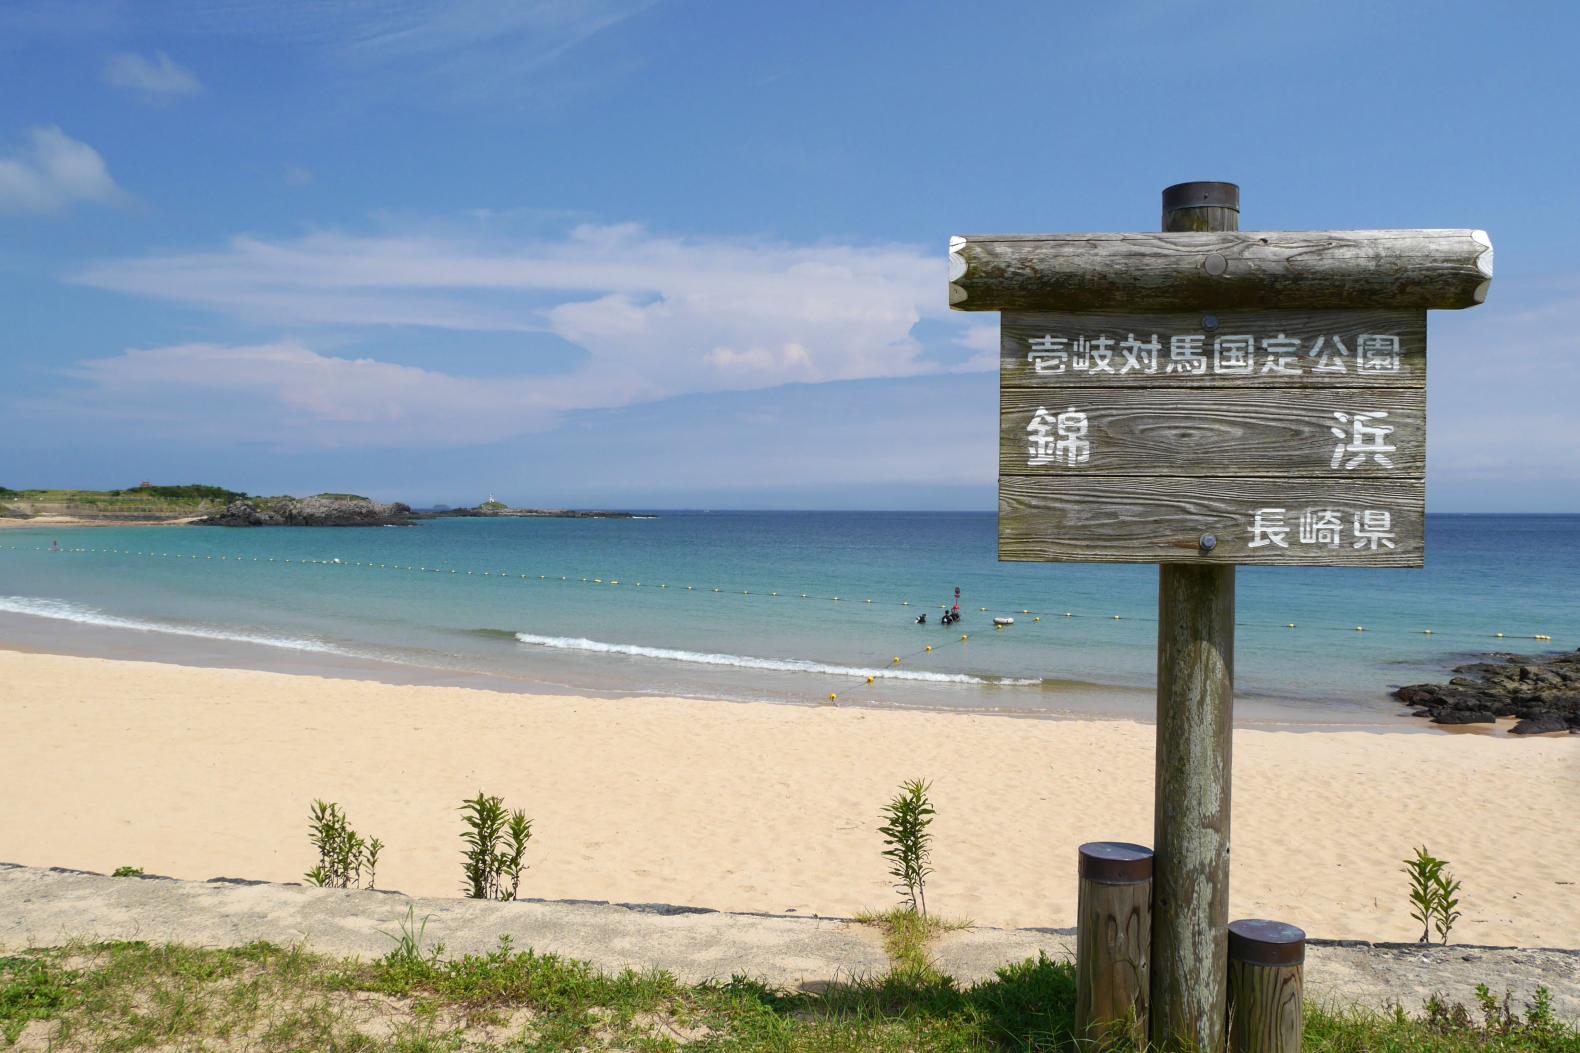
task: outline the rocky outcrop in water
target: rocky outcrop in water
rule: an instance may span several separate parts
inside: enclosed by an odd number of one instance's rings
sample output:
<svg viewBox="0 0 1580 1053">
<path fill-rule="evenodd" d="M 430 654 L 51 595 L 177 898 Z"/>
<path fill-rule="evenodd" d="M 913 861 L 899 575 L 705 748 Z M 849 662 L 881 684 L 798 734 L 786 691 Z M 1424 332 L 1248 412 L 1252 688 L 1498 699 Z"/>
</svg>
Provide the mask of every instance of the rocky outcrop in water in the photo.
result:
<svg viewBox="0 0 1580 1053">
<path fill-rule="evenodd" d="M 1500 653 L 1487 656 L 1491 660 L 1455 667 L 1455 676 L 1446 684 L 1420 684 L 1398 688 L 1392 695 L 1406 706 L 1416 707 L 1413 715 L 1428 718 L 1439 724 L 1493 723 L 1498 717 L 1518 717 L 1518 722 L 1509 730 L 1514 734 L 1533 734 L 1566 730 L 1580 735 L 1580 650 L 1570 653 L 1539 657 Z"/>
<path fill-rule="evenodd" d="M 237 527 L 279 526 L 360 526 L 409 525 L 417 519 L 409 505 L 399 502 L 378 502 L 366 498 L 343 495 L 319 495 L 311 497 L 244 498 L 230 503 L 223 511 L 197 521 L 197 525 Z"/>
</svg>

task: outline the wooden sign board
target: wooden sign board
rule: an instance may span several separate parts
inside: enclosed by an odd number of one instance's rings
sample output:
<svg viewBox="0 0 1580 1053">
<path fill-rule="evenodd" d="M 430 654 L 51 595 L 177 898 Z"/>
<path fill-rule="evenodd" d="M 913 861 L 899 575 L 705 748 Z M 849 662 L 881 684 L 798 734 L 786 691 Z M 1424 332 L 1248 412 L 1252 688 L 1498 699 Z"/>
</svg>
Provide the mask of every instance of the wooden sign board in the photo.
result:
<svg viewBox="0 0 1580 1053">
<path fill-rule="evenodd" d="M 1000 555 L 1001 561 L 1164 562 L 1395 567 L 1422 566 L 1424 547 L 1425 386 L 1425 310 L 1246 309 L 1131 313 L 1004 311 L 1001 332 Z"/>
</svg>

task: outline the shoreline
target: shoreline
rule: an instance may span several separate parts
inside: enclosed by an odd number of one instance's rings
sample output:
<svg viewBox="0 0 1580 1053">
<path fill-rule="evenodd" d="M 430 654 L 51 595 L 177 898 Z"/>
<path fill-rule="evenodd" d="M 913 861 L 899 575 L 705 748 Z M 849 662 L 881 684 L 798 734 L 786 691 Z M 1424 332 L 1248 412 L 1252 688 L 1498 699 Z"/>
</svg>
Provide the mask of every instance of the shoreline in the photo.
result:
<svg viewBox="0 0 1580 1053">
<path fill-rule="evenodd" d="M 25 519 L 10 517 L 0 517 L 0 530 L 13 529 L 67 529 L 113 527 L 168 527 L 189 525 L 204 517 L 196 516 L 148 519 L 92 518 L 69 516 L 40 515 Z"/>
<path fill-rule="evenodd" d="M 322 679 L 368 682 L 391 687 L 464 688 L 515 697 L 548 695 L 592 699 L 678 698 L 705 704 L 780 705 L 798 708 L 828 707 L 883 712 L 957 713 L 1054 721 L 1119 721 L 1155 726 L 1155 694 L 1152 689 L 1074 681 L 1051 682 L 1042 690 L 1051 698 L 1046 708 L 896 703 L 844 695 L 834 704 L 819 698 L 752 698 L 684 690 L 667 692 L 573 685 L 488 671 L 460 669 L 330 651 L 305 651 L 244 641 L 57 620 L 35 615 L 0 611 L 0 649 L 80 658 L 134 661 L 173 667 L 262 672 Z M 1287 731 L 1354 731 L 1374 734 L 1503 733 L 1504 725 L 1442 727 L 1411 718 L 1404 707 L 1375 708 L 1361 703 L 1316 703 L 1306 700 L 1236 694 L 1234 726 Z"/>
<path fill-rule="evenodd" d="M 994 926 L 1068 926 L 1074 921 L 1076 846 L 1086 840 L 1151 841 L 1153 727 L 1124 720 L 1004 721 L 973 713 L 517 694 L 0 651 L 0 716 L 9 732 L 0 793 L 0 856 L 22 864 L 109 871 L 122 864 L 200 880 L 218 873 L 296 882 L 311 863 L 306 807 L 315 797 L 340 802 L 356 830 L 386 841 L 379 883 L 417 895 L 455 895 L 460 875 L 459 800 L 485 790 L 536 821 L 525 884 L 531 897 L 698 904 L 724 910 L 847 916 L 891 902 L 877 830 L 879 809 L 903 779 L 929 777 L 938 811 L 930 898 L 944 914 Z M 1236 729 L 1234 916 L 1281 917 L 1324 937 L 1406 941 L 1414 935 L 1399 862 L 1423 842 L 1465 882 L 1458 942 L 1580 947 L 1580 892 L 1568 862 L 1580 854 L 1580 771 L 1569 743 L 1474 736 L 1389 735 L 1327 730 L 1302 733 Z M 1515 882 L 1504 864 L 1514 856 L 1530 861 Z"/>
</svg>

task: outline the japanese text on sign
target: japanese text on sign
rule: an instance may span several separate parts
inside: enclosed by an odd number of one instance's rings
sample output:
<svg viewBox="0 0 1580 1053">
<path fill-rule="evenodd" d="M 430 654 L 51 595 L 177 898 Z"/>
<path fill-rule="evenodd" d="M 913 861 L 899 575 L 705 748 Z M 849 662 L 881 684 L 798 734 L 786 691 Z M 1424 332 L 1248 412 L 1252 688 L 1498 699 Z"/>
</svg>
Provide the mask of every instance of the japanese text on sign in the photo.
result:
<svg viewBox="0 0 1580 1053">
<path fill-rule="evenodd" d="M 1161 335 L 1153 333 L 1140 336 L 1133 332 L 1120 341 L 1109 335 L 1042 335 L 1029 338 L 1026 358 L 1036 374 L 1199 376 L 1282 376 L 1355 374 L 1363 376 L 1399 374 L 1402 349 L 1399 336 L 1390 334 L 1362 334 L 1353 338 L 1353 347 L 1340 335 L 1317 335 L 1308 342 L 1281 333 L 1267 338 L 1246 334 L 1208 336 L 1203 334 Z"/>
</svg>

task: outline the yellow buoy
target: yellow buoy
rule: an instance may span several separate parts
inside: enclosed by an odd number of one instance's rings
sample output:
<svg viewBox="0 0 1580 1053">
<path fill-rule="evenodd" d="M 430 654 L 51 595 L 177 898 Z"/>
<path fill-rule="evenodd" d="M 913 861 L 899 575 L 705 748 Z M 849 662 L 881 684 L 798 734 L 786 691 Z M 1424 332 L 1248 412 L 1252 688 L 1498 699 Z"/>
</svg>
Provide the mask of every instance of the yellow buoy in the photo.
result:
<svg viewBox="0 0 1580 1053">
<path fill-rule="evenodd" d="M 1430 635 L 1434 633 L 1432 629 L 1425 629 L 1421 632 L 1426 635 Z"/>
<path fill-rule="evenodd" d="M 967 634 L 963 634 L 961 637 L 961 641 L 964 642 L 969 638 Z"/>
<path fill-rule="evenodd" d="M 1287 623 L 1286 628 L 1294 628 L 1296 627 L 1296 623 Z"/>
<path fill-rule="evenodd" d="M 1355 631 L 1361 632 L 1365 631 L 1365 627 L 1360 625 L 1355 626 Z"/>
<path fill-rule="evenodd" d="M 982 612 L 987 612 L 989 608 L 980 608 L 978 609 Z"/>
<path fill-rule="evenodd" d="M 1034 623 L 1035 622 L 1040 622 L 1040 616 L 1037 616 L 1033 618 Z"/>
<path fill-rule="evenodd" d="M 999 624 L 995 624 L 994 627 L 996 631 L 1001 630 L 1002 630 L 1003 626 Z"/>
<path fill-rule="evenodd" d="M 893 664 L 898 664 L 901 662 L 901 658 L 899 656 L 895 656 L 892 660 Z"/>
<path fill-rule="evenodd" d="M 1549 635 L 1543 634 L 1537 634 L 1532 638 L 1539 641 L 1549 641 L 1553 638 Z"/>
<path fill-rule="evenodd" d="M 838 697 L 837 693 L 830 692 L 829 697 L 829 701 L 836 701 Z"/>
<path fill-rule="evenodd" d="M 933 650 L 933 646 L 930 645 L 926 646 L 926 653 L 931 653 Z"/>
<path fill-rule="evenodd" d="M 1113 620 L 1121 620 L 1121 616 L 1117 614 L 1113 616 Z"/>
<path fill-rule="evenodd" d="M 1493 635 L 1497 638 L 1504 638 L 1505 634 L 1501 632 L 1498 632 Z"/>
<path fill-rule="evenodd" d="M 1073 617 L 1073 613 L 1068 611 L 1063 615 L 1067 618 Z"/>
<path fill-rule="evenodd" d="M 874 677 L 869 675 L 866 679 L 866 683 L 871 686 L 874 682 Z"/>
</svg>

